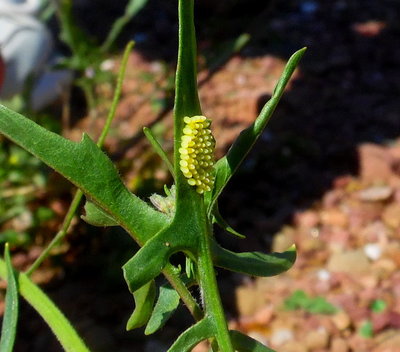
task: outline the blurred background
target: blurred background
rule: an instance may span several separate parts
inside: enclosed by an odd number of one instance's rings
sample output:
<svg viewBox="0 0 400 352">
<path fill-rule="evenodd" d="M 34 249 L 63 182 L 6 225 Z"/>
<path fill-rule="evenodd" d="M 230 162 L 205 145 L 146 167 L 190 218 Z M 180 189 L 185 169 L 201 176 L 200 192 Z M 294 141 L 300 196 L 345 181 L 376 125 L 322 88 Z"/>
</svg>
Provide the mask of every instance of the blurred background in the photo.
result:
<svg viewBox="0 0 400 352">
<path fill-rule="evenodd" d="M 283 251 L 295 242 L 299 249 L 297 264 L 288 273 L 272 278 L 255 279 L 219 270 L 219 283 L 230 324 L 281 352 L 326 351 L 336 352 L 357 351 L 398 351 L 400 344 L 400 103 L 400 3 L 394 0 L 270 1 L 242 0 L 195 0 L 195 13 L 198 42 L 200 96 L 204 115 L 212 119 L 218 158 L 225 153 L 237 135 L 254 120 L 270 96 L 287 60 L 293 52 L 305 46 L 308 50 L 265 132 L 221 199 L 220 210 L 231 226 L 248 237 L 242 241 L 216 229 L 216 237 L 227 247 L 237 251 Z M 38 110 L 30 99 L 36 81 L 27 80 L 24 90 L 1 101 L 46 127 L 73 140 L 80 140 L 83 130 L 95 139 L 99 135 L 109 108 L 124 44 L 133 39 L 137 44 L 130 56 L 121 99 L 105 148 L 118 167 L 128 187 L 144 199 L 173 182 L 167 168 L 152 151 L 142 132 L 142 126 L 149 126 L 168 152 L 172 152 L 172 111 L 177 44 L 177 1 L 147 0 L 110 45 L 101 47 L 114 21 L 123 14 L 127 2 L 74 0 L 61 17 L 50 2 L 38 17 L 52 35 L 52 51 L 57 53 L 56 69 L 66 73 L 66 88 Z M 121 267 L 138 247 L 120 228 L 93 228 L 76 217 L 67 239 L 33 277 L 57 303 L 77 327 L 94 351 L 164 351 L 181 330 L 192 321 L 182 306 L 161 332 L 145 338 L 142 331 L 125 332 L 125 325 L 134 305 L 122 276 Z M 0 242 L 11 242 L 14 265 L 20 269 L 27 268 L 56 233 L 68 208 L 74 189 L 70 184 L 27 153 L 0 136 Z M 41 319 L 28 305 L 23 304 L 16 351 L 62 351 L 57 342 Z M 70 45 L 64 28 L 69 22 L 80 41 L 78 48 Z M 197 352 L 207 351 L 206 346 L 197 346 Z"/>
</svg>

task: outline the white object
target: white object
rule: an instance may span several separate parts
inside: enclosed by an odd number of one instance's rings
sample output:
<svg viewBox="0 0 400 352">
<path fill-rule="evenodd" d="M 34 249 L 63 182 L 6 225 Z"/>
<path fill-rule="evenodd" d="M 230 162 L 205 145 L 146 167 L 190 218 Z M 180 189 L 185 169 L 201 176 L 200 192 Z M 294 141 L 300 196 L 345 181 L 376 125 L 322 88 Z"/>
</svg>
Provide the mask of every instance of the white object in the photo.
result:
<svg viewBox="0 0 400 352">
<path fill-rule="evenodd" d="M 317 273 L 317 278 L 321 281 L 329 281 L 331 278 L 331 274 L 328 270 L 324 269 L 319 269 Z"/>
<path fill-rule="evenodd" d="M 270 339 L 272 345 L 279 346 L 285 343 L 294 339 L 294 335 L 292 331 L 292 330 L 284 328 L 278 328 L 272 332 Z"/>
<path fill-rule="evenodd" d="M 60 95 L 63 88 L 71 83 L 72 75 L 70 71 L 62 70 L 52 71 L 51 66 L 54 61 L 52 57 L 53 45 L 51 34 L 43 24 L 34 17 L 40 8 L 41 0 L 0 0 L 0 53 L 5 65 L 4 81 L 0 89 L 0 99 L 9 99 L 17 94 L 22 93 L 28 79 L 33 79 L 30 97 L 30 107 L 35 110 L 39 110 L 53 101 Z"/>
<path fill-rule="evenodd" d="M 373 261 L 377 260 L 381 257 L 382 253 L 382 250 L 379 244 L 373 243 L 369 243 L 364 246 L 364 252 L 367 257 L 371 260 Z"/>
<path fill-rule="evenodd" d="M 3 85 L 0 92 L 0 96 L 4 99 L 8 99 L 14 95 L 22 91 L 27 78 L 31 75 L 38 74 L 40 70 L 45 64 L 52 50 L 52 40 L 49 32 L 40 22 L 33 18 L 25 15 L 11 15 L 5 14 L 0 11 L 0 48 L 2 57 L 6 67 Z"/>
<path fill-rule="evenodd" d="M 8 14 L 16 14 L 33 15 L 37 14 L 40 9 L 42 1 L 40 0 L 0 0 L 0 12 Z"/>
</svg>

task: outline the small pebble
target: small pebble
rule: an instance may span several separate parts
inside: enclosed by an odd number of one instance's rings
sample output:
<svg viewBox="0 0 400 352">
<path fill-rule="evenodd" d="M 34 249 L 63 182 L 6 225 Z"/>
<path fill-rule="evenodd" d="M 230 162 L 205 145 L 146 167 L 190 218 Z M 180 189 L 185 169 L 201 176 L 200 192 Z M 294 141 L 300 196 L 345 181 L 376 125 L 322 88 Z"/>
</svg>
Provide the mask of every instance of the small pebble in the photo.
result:
<svg viewBox="0 0 400 352">
<path fill-rule="evenodd" d="M 322 327 L 318 329 L 313 331 L 308 332 L 305 338 L 305 342 L 306 346 L 309 350 L 318 349 L 323 349 L 327 347 L 329 340 L 329 335 L 326 329 Z"/>
<path fill-rule="evenodd" d="M 331 345 L 330 351 L 333 352 L 347 352 L 349 351 L 349 347 L 347 342 L 344 339 L 337 337 L 332 340 Z"/>
<path fill-rule="evenodd" d="M 331 319 L 334 324 L 338 330 L 339 329 L 341 331 L 346 329 L 350 326 L 351 322 L 349 315 L 344 311 L 339 311 L 339 312 L 334 315 L 333 315 Z"/>
<path fill-rule="evenodd" d="M 367 201 L 371 202 L 378 201 L 382 201 L 387 199 L 392 195 L 393 191 L 391 187 L 387 186 L 374 186 L 363 190 L 358 193 L 359 199 L 363 201 Z"/>
<path fill-rule="evenodd" d="M 382 250 L 379 244 L 373 243 L 369 243 L 364 246 L 364 252 L 369 259 L 373 261 L 374 261 L 378 260 L 381 256 L 382 254 Z"/>
<path fill-rule="evenodd" d="M 329 281 L 331 277 L 331 273 L 327 270 L 325 269 L 321 269 L 317 271 L 317 276 L 320 281 Z"/>
<path fill-rule="evenodd" d="M 284 343 L 294 339 L 294 335 L 292 331 L 292 330 L 281 328 L 279 328 L 272 333 L 270 340 L 272 345 L 277 346 L 284 344 Z"/>
<path fill-rule="evenodd" d="M 307 348 L 296 341 L 290 341 L 281 346 L 279 352 L 308 352 Z"/>
<path fill-rule="evenodd" d="M 370 263 L 364 251 L 360 249 L 361 250 L 354 250 L 343 252 L 334 253 L 329 259 L 327 265 L 327 269 L 333 272 L 344 272 L 353 275 L 358 276 L 359 274 L 369 272 L 370 268 Z"/>
</svg>

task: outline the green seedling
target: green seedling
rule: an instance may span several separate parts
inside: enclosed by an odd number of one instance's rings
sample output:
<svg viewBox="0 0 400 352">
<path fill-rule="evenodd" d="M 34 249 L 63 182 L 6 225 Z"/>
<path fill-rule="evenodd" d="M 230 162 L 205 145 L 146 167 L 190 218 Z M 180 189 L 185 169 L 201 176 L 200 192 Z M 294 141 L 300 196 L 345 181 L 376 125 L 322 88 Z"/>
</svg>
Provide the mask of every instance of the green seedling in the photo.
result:
<svg viewBox="0 0 400 352">
<path fill-rule="evenodd" d="M 372 338 L 374 334 L 373 329 L 373 325 L 371 321 L 369 320 L 365 320 L 361 325 L 358 332 L 360 333 L 358 334 L 364 338 Z"/>
<path fill-rule="evenodd" d="M 387 303 L 383 300 L 379 299 L 377 299 L 373 301 L 370 307 L 370 308 L 373 313 L 381 313 L 385 311 L 387 307 Z"/>
<path fill-rule="evenodd" d="M 372 321 L 369 319 L 363 322 L 360 327 L 358 331 L 360 336 L 364 338 L 372 338 L 374 335 L 374 330 Z M 387 308 L 387 303 L 383 300 L 379 299 L 375 299 L 371 304 L 370 307 L 372 314 L 376 314 L 383 313 Z"/>
<path fill-rule="evenodd" d="M 163 327 L 181 301 L 193 316 L 194 323 L 176 339 L 168 351 L 173 352 L 191 351 L 193 347 L 203 340 L 209 340 L 212 351 L 229 352 L 239 351 L 263 352 L 272 350 L 241 332 L 229 330 L 219 292 L 215 272 L 216 267 L 255 276 L 273 276 L 288 270 L 296 260 L 296 251 L 294 247 L 282 253 L 270 253 L 250 252 L 236 253 L 223 248 L 213 236 L 214 223 L 229 227 L 218 212 L 218 198 L 262 132 L 275 109 L 289 80 L 306 49 L 301 49 L 290 58 L 269 102 L 265 106 L 253 124 L 243 131 L 225 156 L 215 163 L 213 156 L 214 141 L 211 132 L 212 117 L 203 117 L 197 90 L 196 45 L 193 15 L 193 0 L 179 0 L 179 46 L 175 88 L 174 123 L 174 154 L 171 162 L 150 130 L 145 130 L 150 142 L 171 171 L 175 182 L 173 188 L 165 188 L 165 196 L 152 196 L 153 206 L 134 195 L 125 187 L 115 166 L 101 149 L 110 121 L 97 144 L 85 134 L 79 143 L 72 142 L 43 128 L 25 117 L 0 105 L 0 132 L 36 156 L 65 177 L 79 188 L 62 228 L 50 245 L 26 273 L 18 273 L 19 292 L 44 317 L 66 351 L 89 351 L 87 347 L 67 320 L 39 289 L 34 286 L 28 277 L 49 254 L 52 247 L 63 239 L 82 195 L 87 197 L 85 220 L 93 224 L 123 227 L 140 248 L 122 268 L 124 277 L 135 302 L 135 309 L 127 323 L 128 330 L 146 325 L 145 334 L 151 334 Z M 186 271 L 171 264 L 169 260 L 172 255 L 179 252 L 186 256 Z M 200 303 L 191 293 L 191 286 L 196 286 L 201 298 Z M 5 278 L 7 272 L 4 262 L 0 260 L 0 276 Z M 167 279 L 158 289 L 155 279 L 162 274 Z M 44 302 L 49 309 L 42 310 Z"/>
<path fill-rule="evenodd" d="M 301 290 L 297 290 L 292 293 L 289 297 L 285 299 L 284 304 L 285 309 L 290 310 L 303 310 L 310 313 L 315 314 L 334 314 L 339 310 L 335 306 L 328 302 L 325 298 L 321 297 L 311 297 L 307 295 L 308 294 Z"/>
</svg>

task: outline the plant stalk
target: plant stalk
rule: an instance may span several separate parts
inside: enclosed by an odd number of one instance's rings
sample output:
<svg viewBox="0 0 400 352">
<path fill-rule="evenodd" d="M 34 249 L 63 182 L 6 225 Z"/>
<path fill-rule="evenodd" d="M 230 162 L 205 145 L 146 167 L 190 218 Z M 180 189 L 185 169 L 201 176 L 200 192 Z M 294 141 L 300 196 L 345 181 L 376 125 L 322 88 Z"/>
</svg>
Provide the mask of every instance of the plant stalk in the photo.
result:
<svg viewBox="0 0 400 352">
<path fill-rule="evenodd" d="M 234 350 L 230 336 L 220 296 L 216 279 L 216 275 L 212 259 L 210 238 L 212 234 L 211 226 L 205 219 L 205 228 L 200 243 L 198 263 L 198 267 L 200 286 L 205 307 L 206 315 L 210 317 L 214 324 L 216 333 L 215 335 L 218 345 L 218 351 L 225 352 L 234 352 Z M 215 350 L 215 341 L 212 342 L 213 348 Z"/>
<path fill-rule="evenodd" d="M 170 263 L 163 269 L 163 274 L 170 283 L 173 288 L 177 291 L 181 299 L 191 314 L 197 322 L 203 318 L 203 312 L 183 282 L 179 277 Z"/>
<path fill-rule="evenodd" d="M 18 273 L 18 284 L 19 292 L 30 305 L 36 310 L 49 326 L 66 352 L 89 352 L 88 348 L 69 321 L 59 309 L 40 288 L 36 285 L 23 273 Z M 6 279 L 7 275 L 6 265 L 4 261 L 0 258 L 0 276 L 2 279 Z"/>
<path fill-rule="evenodd" d="M 74 197 L 71 203 L 62 225 L 61 228 L 56 235 L 40 255 L 29 268 L 26 272 L 26 275 L 29 276 L 36 270 L 49 255 L 53 248 L 57 246 L 65 237 L 69 228 L 73 218 L 80 203 L 83 195 L 82 191 L 78 189 L 75 193 Z"/>
</svg>

